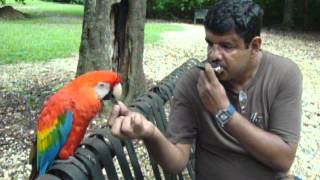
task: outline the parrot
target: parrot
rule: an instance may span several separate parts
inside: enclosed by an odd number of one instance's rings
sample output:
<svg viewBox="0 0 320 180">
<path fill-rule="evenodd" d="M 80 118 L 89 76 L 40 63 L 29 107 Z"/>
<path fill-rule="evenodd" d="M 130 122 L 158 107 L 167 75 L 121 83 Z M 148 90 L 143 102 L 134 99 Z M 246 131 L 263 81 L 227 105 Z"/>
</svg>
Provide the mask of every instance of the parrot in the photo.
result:
<svg viewBox="0 0 320 180">
<path fill-rule="evenodd" d="M 94 118 L 101 108 L 103 100 L 113 100 L 113 102 L 119 99 L 122 95 L 121 78 L 117 72 L 101 70 L 99 71 L 91 71 L 79 76 L 68 83 L 54 94 L 48 98 L 41 108 L 36 124 L 36 129 L 35 131 L 36 139 L 31 151 L 30 159 L 32 166 L 32 171 L 29 180 L 44 175 L 55 159 L 66 160 L 74 154 L 75 150 L 82 140 L 90 121 Z"/>
</svg>

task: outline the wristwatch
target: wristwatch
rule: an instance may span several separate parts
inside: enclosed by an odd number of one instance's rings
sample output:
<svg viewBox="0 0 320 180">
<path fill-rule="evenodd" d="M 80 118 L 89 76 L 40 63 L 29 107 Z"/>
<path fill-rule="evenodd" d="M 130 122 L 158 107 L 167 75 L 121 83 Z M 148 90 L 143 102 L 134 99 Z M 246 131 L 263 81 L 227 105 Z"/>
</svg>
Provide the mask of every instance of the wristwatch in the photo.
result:
<svg viewBox="0 0 320 180">
<path fill-rule="evenodd" d="M 236 111 L 233 105 L 231 103 L 226 109 L 220 110 L 215 114 L 215 118 L 217 122 L 220 127 L 224 127 L 224 125 L 230 121 L 233 115 Z"/>
</svg>

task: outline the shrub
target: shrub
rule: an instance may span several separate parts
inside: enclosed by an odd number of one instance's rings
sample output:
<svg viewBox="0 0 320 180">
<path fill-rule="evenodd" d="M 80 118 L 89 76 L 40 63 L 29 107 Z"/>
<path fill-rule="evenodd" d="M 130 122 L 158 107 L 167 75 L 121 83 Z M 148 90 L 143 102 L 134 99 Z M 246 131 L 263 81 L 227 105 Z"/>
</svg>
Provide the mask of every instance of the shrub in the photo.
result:
<svg viewBox="0 0 320 180">
<path fill-rule="evenodd" d="M 65 3 L 80 4 L 84 4 L 84 1 L 86 0 L 43 0 L 46 1 L 54 2 Z"/>
</svg>

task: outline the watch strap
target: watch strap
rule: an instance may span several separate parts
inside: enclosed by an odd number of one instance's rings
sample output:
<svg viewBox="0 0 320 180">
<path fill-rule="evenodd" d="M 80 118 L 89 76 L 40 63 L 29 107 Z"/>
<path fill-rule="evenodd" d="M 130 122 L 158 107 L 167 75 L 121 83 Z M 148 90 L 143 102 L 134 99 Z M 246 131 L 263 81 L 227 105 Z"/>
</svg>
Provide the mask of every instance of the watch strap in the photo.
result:
<svg viewBox="0 0 320 180">
<path fill-rule="evenodd" d="M 230 102 L 230 104 L 227 108 L 226 110 L 229 112 L 233 115 L 234 114 L 236 110 L 232 104 Z"/>
<path fill-rule="evenodd" d="M 230 121 L 233 115 L 236 111 L 236 110 L 232 104 L 228 104 L 230 105 L 225 109 L 218 111 L 219 112 L 215 115 L 216 119 L 217 122 L 220 127 L 224 127 L 224 125 Z"/>
</svg>

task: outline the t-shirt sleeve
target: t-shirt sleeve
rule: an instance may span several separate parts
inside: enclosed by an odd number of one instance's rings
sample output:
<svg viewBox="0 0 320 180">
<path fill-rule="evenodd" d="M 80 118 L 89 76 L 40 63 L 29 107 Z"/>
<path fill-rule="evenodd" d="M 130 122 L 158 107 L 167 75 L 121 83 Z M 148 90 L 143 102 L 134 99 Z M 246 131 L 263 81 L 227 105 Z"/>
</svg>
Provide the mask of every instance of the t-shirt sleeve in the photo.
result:
<svg viewBox="0 0 320 180">
<path fill-rule="evenodd" d="M 173 143 L 192 144 L 195 138 L 197 133 L 195 119 L 195 115 L 194 108 L 192 108 L 192 97 L 194 96 L 194 92 L 196 85 L 194 81 L 193 84 L 190 76 L 193 73 L 189 72 L 180 79 L 176 86 L 174 93 L 173 101 L 170 112 L 166 135 L 169 140 Z"/>
<path fill-rule="evenodd" d="M 274 101 L 271 106 L 270 121 L 271 119 L 270 127 L 270 131 L 280 136 L 285 142 L 290 143 L 298 143 L 300 138 L 301 118 L 301 107 L 302 85 L 302 76 L 300 71 L 296 64 L 294 64 L 290 67 L 286 67 L 285 71 L 282 77 L 279 81 L 279 89 L 277 93 Z"/>
</svg>

